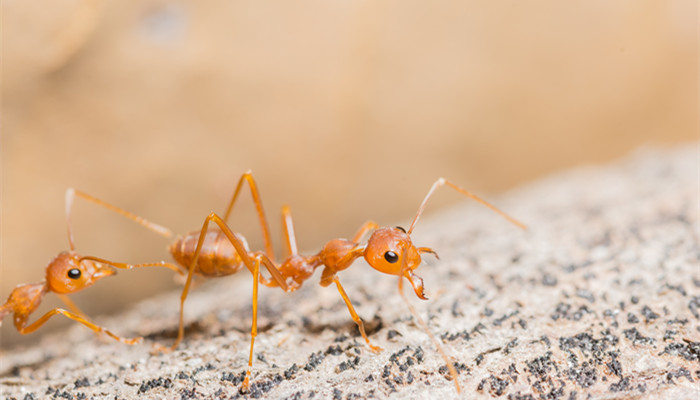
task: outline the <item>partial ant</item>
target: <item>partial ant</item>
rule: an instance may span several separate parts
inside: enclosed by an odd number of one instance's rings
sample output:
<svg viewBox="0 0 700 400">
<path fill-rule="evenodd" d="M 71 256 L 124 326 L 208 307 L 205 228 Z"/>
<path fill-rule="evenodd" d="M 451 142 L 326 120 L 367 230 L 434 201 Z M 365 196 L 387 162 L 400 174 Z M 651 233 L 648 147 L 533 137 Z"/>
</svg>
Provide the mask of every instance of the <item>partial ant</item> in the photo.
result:
<svg viewBox="0 0 700 400">
<path fill-rule="evenodd" d="M 5 316 L 12 314 L 15 327 L 20 334 L 28 334 L 34 332 L 55 315 L 60 314 L 84 325 L 98 333 L 103 333 L 121 342 L 128 344 L 135 344 L 141 341 L 142 337 L 130 338 L 123 338 L 92 322 L 86 316 L 67 295 L 80 291 L 91 286 L 98 280 L 117 274 L 114 268 L 125 269 L 160 266 L 171 269 L 179 273 L 184 274 L 177 266 L 163 262 L 154 263 L 134 264 L 119 263 L 96 257 L 88 256 L 81 256 L 76 252 L 71 227 L 71 213 L 73 201 L 75 195 L 94 201 L 93 197 L 69 188 L 66 194 L 66 220 L 69 246 L 70 250 L 59 253 L 46 267 L 46 276 L 44 282 L 18 285 L 10 294 L 7 300 L 0 308 L 0 326 Z M 30 316 L 39 306 L 44 296 L 51 292 L 55 293 L 71 311 L 60 308 L 54 308 L 46 313 L 34 322 L 28 325 L 28 320 Z M 153 230 L 165 232 L 165 228 L 105 203 L 102 205 L 130 218 Z"/>
<path fill-rule="evenodd" d="M 403 293 L 403 278 L 407 279 L 420 299 L 427 300 L 424 294 L 423 280 L 413 272 L 421 263 L 421 254 L 431 254 L 437 257 L 437 253 L 429 247 L 414 247 L 410 236 L 430 197 L 439 187 L 446 185 L 466 196 L 483 204 L 522 229 L 527 229 L 524 225 L 489 203 L 475 195 L 442 178 L 435 181 L 420 206 L 416 215 L 407 231 L 400 227 L 381 227 L 373 221 L 366 222 L 351 239 L 335 239 L 327 242 L 321 251 L 311 256 L 299 255 L 289 206 L 283 206 L 281 211 L 285 237 L 285 259 L 280 263 L 276 261 L 270 236 L 269 229 L 256 183 L 250 170 L 241 176 L 223 218 L 213 212 L 206 217 L 201 230 L 191 232 L 176 239 L 169 249 L 174 259 L 187 270 L 187 279 L 180 298 L 180 314 L 178 335 L 170 350 L 174 350 L 184 337 L 184 306 L 194 273 L 209 277 L 219 277 L 235 273 L 244 266 L 253 274 L 252 319 L 250 353 L 246 375 L 241 387 L 244 392 L 248 390 L 252 367 L 254 342 L 257 332 L 258 283 L 271 287 L 279 287 L 286 292 L 296 291 L 312 276 L 316 268 L 323 266 L 320 283 L 324 287 L 335 284 L 361 334 L 371 351 L 378 352 L 383 350 L 370 342 L 361 319 L 356 312 L 338 277 L 337 273 L 350 267 L 356 259 L 363 257 L 371 267 L 381 272 L 399 277 L 399 291 L 415 318 L 430 337 L 445 361 L 458 392 L 460 391 L 456 371 L 439 344 Z M 265 251 L 250 251 L 244 236 L 229 229 L 227 222 L 244 182 L 248 183 L 258 215 L 264 241 Z M 261 264 L 270 273 L 269 279 L 260 274 Z M 213 221 L 221 230 L 209 229 L 208 224 Z M 366 243 L 362 242 L 363 236 L 373 231 Z"/>
</svg>

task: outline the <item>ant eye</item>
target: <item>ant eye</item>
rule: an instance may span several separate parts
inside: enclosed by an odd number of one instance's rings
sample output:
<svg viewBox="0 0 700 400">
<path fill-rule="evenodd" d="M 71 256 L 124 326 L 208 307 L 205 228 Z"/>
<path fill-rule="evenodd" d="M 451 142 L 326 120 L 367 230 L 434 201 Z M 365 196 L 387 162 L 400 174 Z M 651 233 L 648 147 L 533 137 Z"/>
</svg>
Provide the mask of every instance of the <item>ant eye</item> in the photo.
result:
<svg viewBox="0 0 700 400">
<path fill-rule="evenodd" d="M 387 251 L 386 253 L 385 251 L 384 258 L 390 263 L 396 263 L 398 260 L 398 255 L 392 251 Z"/>
<path fill-rule="evenodd" d="M 406 233 L 406 231 L 403 227 L 399 226 L 396 226 L 395 229 L 397 229 L 403 232 L 404 233 Z"/>
<path fill-rule="evenodd" d="M 80 278 L 81 274 L 81 272 L 79 269 L 75 268 L 74 268 L 68 271 L 68 277 L 72 279 L 76 279 Z"/>
</svg>

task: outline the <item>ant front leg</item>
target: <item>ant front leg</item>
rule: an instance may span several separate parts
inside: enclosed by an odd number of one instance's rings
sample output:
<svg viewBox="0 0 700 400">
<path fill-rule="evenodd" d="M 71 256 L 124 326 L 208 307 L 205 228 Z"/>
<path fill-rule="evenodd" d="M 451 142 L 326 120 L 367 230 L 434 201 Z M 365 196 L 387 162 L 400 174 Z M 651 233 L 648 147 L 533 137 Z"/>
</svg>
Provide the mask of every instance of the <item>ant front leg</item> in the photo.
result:
<svg viewBox="0 0 700 400">
<path fill-rule="evenodd" d="M 377 229 L 379 226 L 376 222 L 372 221 L 366 221 L 360 228 L 356 233 L 352 239 L 353 243 L 359 243 L 362 239 L 369 231 Z"/>
<path fill-rule="evenodd" d="M 86 314 L 66 295 L 64 294 L 56 293 L 57 297 L 68 307 L 71 312 L 82 317 L 86 319 L 88 318 Z"/>
<path fill-rule="evenodd" d="M 43 325 L 45 323 L 53 316 L 59 314 L 63 315 L 71 319 L 84 325 L 97 333 L 104 333 L 114 339 L 126 344 L 132 345 L 138 343 L 143 339 L 140 337 L 133 338 L 131 339 L 123 338 L 102 327 L 95 324 L 80 316 L 60 308 L 54 308 L 45 314 L 36 321 L 28 326 L 26 324 L 27 316 L 16 317 L 15 324 L 18 331 L 22 334 L 28 334 L 33 332 Z"/>
<path fill-rule="evenodd" d="M 423 300 L 429 300 L 424 294 L 424 288 L 423 279 L 408 269 L 404 274 L 405 278 L 410 282 L 417 296 L 418 297 Z"/>
<path fill-rule="evenodd" d="M 458 380 L 458 375 L 452 362 L 443 349 L 440 343 L 437 339 L 431 332 L 428 326 L 423 320 L 408 299 L 403 290 L 403 279 L 405 278 L 409 280 L 414 288 L 418 296 L 425 299 L 422 295 L 422 280 L 411 272 L 408 268 L 406 263 L 407 255 L 406 249 L 404 249 L 401 254 L 402 266 L 400 273 L 398 275 L 398 290 L 400 295 L 414 318 L 429 337 L 435 346 L 445 362 L 454 383 L 457 393 L 461 392 L 460 386 Z M 420 295 L 416 285 L 411 278 L 411 277 L 420 279 Z"/>
<path fill-rule="evenodd" d="M 364 325 L 362 319 L 358 315 L 355 310 L 349 298 L 339 280 L 336 275 L 332 280 L 336 285 L 339 292 L 346 304 L 353 320 L 357 324 L 359 331 L 369 347 L 373 352 L 377 353 L 384 350 L 380 347 L 372 345 L 365 331 Z"/>
<path fill-rule="evenodd" d="M 281 212 L 282 216 L 282 222 L 284 230 L 285 238 L 285 245 L 286 257 L 295 256 L 298 254 L 298 249 L 294 227 L 290 209 L 288 205 L 284 205 Z"/>
</svg>

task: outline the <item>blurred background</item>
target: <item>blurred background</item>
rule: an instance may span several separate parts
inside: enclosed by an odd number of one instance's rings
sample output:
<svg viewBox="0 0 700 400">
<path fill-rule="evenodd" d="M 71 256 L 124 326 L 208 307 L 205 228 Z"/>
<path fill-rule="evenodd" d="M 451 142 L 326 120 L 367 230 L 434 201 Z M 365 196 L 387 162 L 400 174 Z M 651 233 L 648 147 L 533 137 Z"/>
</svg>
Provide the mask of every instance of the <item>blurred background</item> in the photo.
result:
<svg viewBox="0 0 700 400">
<path fill-rule="evenodd" d="M 209 211 L 222 212 L 241 173 L 252 168 L 260 187 L 275 239 L 280 243 L 279 207 L 291 205 L 301 250 L 312 253 L 333 237 L 348 237 L 368 218 L 383 224 L 408 223 L 433 180 L 442 175 L 487 198 L 559 169 L 616 159 L 643 145 L 666 146 L 698 139 L 698 6 L 696 0 L 544 1 L 535 2 L 477 1 L 316 1 L 308 2 L 103 0 L 2 0 L 2 75 L 0 295 L 4 301 L 16 284 L 42 281 L 45 266 L 59 252 L 67 249 L 64 191 L 73 186 L 182 233 L 199 228 Z M 79 253 L 132 263 L 169 260 L 168 241 L 121 217 L 78 199 L 73 212 L 75 244 Z M 117 311 L 131 302 L 175 286 L 168 270 L 155 269 L 124 272 L 72 297 L 91 316 Z M 247 193 L 234 211 L 232 226 L 246 235 L 254 248 L 262 248 L 251 202 Z M 57 316 L 36 333 L 21 338 L 7 318 L 0 337 L 2 348 L 35 341 L 38 335 L 71 322 Z M 446 190 L 435 197 L 427 212 L 466 200 Z M 40 312 L 60 303 L 50 294 Z"/>
</svg>

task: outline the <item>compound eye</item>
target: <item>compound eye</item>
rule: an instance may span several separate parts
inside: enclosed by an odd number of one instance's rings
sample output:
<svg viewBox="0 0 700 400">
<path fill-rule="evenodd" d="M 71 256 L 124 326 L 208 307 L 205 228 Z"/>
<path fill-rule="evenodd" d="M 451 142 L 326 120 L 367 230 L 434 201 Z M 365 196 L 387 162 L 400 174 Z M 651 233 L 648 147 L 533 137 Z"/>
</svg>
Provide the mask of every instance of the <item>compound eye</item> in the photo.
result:
<svg viewBox="0 0 700 400">
<path fill-rule="evenodd" d="M 75 280 L 75 279 L 79 279 L 81 276 L 81 272 L 79 269 L 75 268 L 68 270 L 68 277 Z"/>
<path fill-rule="evenodd" d="M 384 253 L 384 257 L 389 263 L 393 263 L 392 264 L 397 262 L 399 258 L 397 254 L 395 252 L 391 251 L 388 251 Z"/>
</svg>

